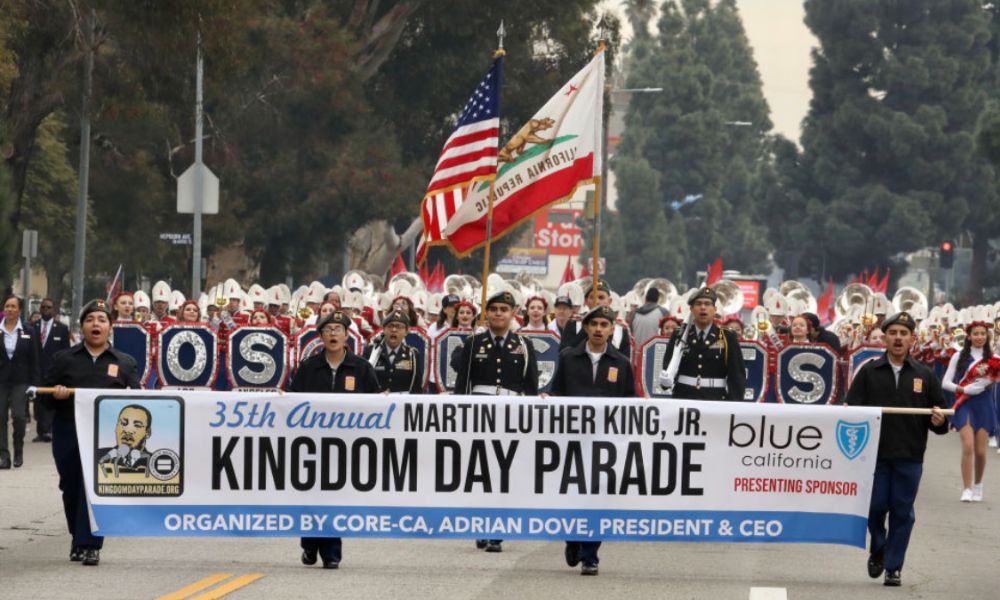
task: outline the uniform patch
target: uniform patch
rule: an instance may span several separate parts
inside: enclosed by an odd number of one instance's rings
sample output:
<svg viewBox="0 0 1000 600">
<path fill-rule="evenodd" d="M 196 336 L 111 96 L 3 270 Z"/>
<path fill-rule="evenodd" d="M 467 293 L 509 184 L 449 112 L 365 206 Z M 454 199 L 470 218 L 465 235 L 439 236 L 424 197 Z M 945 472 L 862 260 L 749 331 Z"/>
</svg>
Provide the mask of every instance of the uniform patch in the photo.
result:
<svg viewBox="0 0 1000 600">
<path fill-rule="evenodd" d="M 412 364 L 410 360 L 402 360 L 395 364 L 395 368 L 403 370 L 408 370 L 412 369 Z"/>
<path fill-rule="evenodd" d="M 613 383 L 617 382 L 618 376 L 618 367 L 610 367 L 608 373 L 608 381 Z"/>
<path fill-rule="evenodd" d="M 355 391 L 355 376 L 345 376 L 345 391 Z"/>
<path fill-rule="evenodd" d="M 109 364 L 107 374 L 110 377 L 117 377 L 119 372 L 119 366 L 116 364 Z"/>
<path fill-rule="evenodd" d="M 922 393 L 923 385 L 923 380 L 920 378 L 915 378 L 913 382 L 913 393 Z"/>
</svg>

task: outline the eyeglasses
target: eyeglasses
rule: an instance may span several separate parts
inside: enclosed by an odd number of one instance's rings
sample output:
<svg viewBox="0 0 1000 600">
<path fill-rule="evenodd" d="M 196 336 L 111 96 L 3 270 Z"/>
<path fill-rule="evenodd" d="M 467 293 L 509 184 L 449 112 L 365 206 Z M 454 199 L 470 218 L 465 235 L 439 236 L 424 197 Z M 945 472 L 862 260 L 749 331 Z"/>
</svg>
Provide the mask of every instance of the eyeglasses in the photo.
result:
<svg viewBox="0 0 1000 600">
<path fill-rule="evenodd" d="M 346 329 L 342 326 L 326 326 L 321 330 L 321 334 L 326 335 L 342 335 L 346 334 Z"/>
</svg>

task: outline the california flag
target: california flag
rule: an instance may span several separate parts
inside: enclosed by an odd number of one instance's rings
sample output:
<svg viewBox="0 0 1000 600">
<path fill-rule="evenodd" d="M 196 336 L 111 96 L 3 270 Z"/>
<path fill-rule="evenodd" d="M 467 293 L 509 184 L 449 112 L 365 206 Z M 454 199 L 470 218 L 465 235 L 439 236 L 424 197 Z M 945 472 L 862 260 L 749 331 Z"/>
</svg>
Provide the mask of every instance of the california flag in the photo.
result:
<svg viewBox="0 0 1000 600">
<path fill-rule="evenodd" d="M 501 237 L 542 209 L 570 198 L 578 187 L 592 183 L 600 173 L 605 57 L 601 51 L 586 67 L 571 78 L 506 144 L 498 154 L 499 166 L 494 186 L 495 194 L 492 227 L 492 240 Z M 489 190 L 489 182 L 479 182 L 470 189 L 467 197 L 449 222 L 446 232 L 447 241 L 458 255 L 466 255 L 485 243 Z"/>
</svg>

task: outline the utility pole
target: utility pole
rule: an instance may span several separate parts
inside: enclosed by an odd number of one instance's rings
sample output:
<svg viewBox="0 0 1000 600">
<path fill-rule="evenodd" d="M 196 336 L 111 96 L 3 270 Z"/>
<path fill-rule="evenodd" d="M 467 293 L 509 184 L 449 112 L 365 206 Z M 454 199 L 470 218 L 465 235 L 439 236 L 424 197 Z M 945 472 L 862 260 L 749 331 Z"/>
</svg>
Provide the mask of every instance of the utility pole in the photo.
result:
<svg viewBox="0 0 1000 600">
<path fill-rule="evenodd" d="M 72 309 L 70 321 L 74 330 L 78 330 L 75 317 L 80 313 L 83 304 L 86 243 L 87 201 L 89 184 L 90 132 L 89 107 L 92 90 L 92 79 L 94 56 L 96 11 L 92 8 L 85 29 L 86 54 L 84 76 L 84 86 L 81 107 L 81 124 L 77 211 L 74 251 Z"/>
<path fill-rule="evenodd" d="M 204 208 L 204 172 L 202 168 L 203 162 L 203 62 L 200 32 L 199 30 L 197 41 L 196 94 L 195 172 L 194 195 L 194 208 L 192 258 L 192 299 L 197 300 L 201 294 L 202 260 L 202 215 Z"/>
</svg>

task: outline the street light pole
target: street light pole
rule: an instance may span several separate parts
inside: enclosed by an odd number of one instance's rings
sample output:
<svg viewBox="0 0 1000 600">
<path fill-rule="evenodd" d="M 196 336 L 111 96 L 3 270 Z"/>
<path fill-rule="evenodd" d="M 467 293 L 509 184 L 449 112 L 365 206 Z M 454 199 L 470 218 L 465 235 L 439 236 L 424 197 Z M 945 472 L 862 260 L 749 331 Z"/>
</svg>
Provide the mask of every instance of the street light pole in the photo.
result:
<svg viewBox="0 0 1000 600">
<path fill-rule="evenodd" d="M 73 272 L 72 309 L 70 321 L 73 325 L 74 331 L 78 330 L 75 317 L 80 313 L 83 304 L 84 286 L 84 270 L 86 242 L 87 200 L 89 183 L 90 131 L 89 104 L 92 91 L 92 78 L 94 58 L 94 45 L 96 12 L 92 8 L 85 31 L 86 56 L 83 94 L 81 106 L 80 158 L 78 180 L 77 212 L 74 251 Z"/>
</svg>

